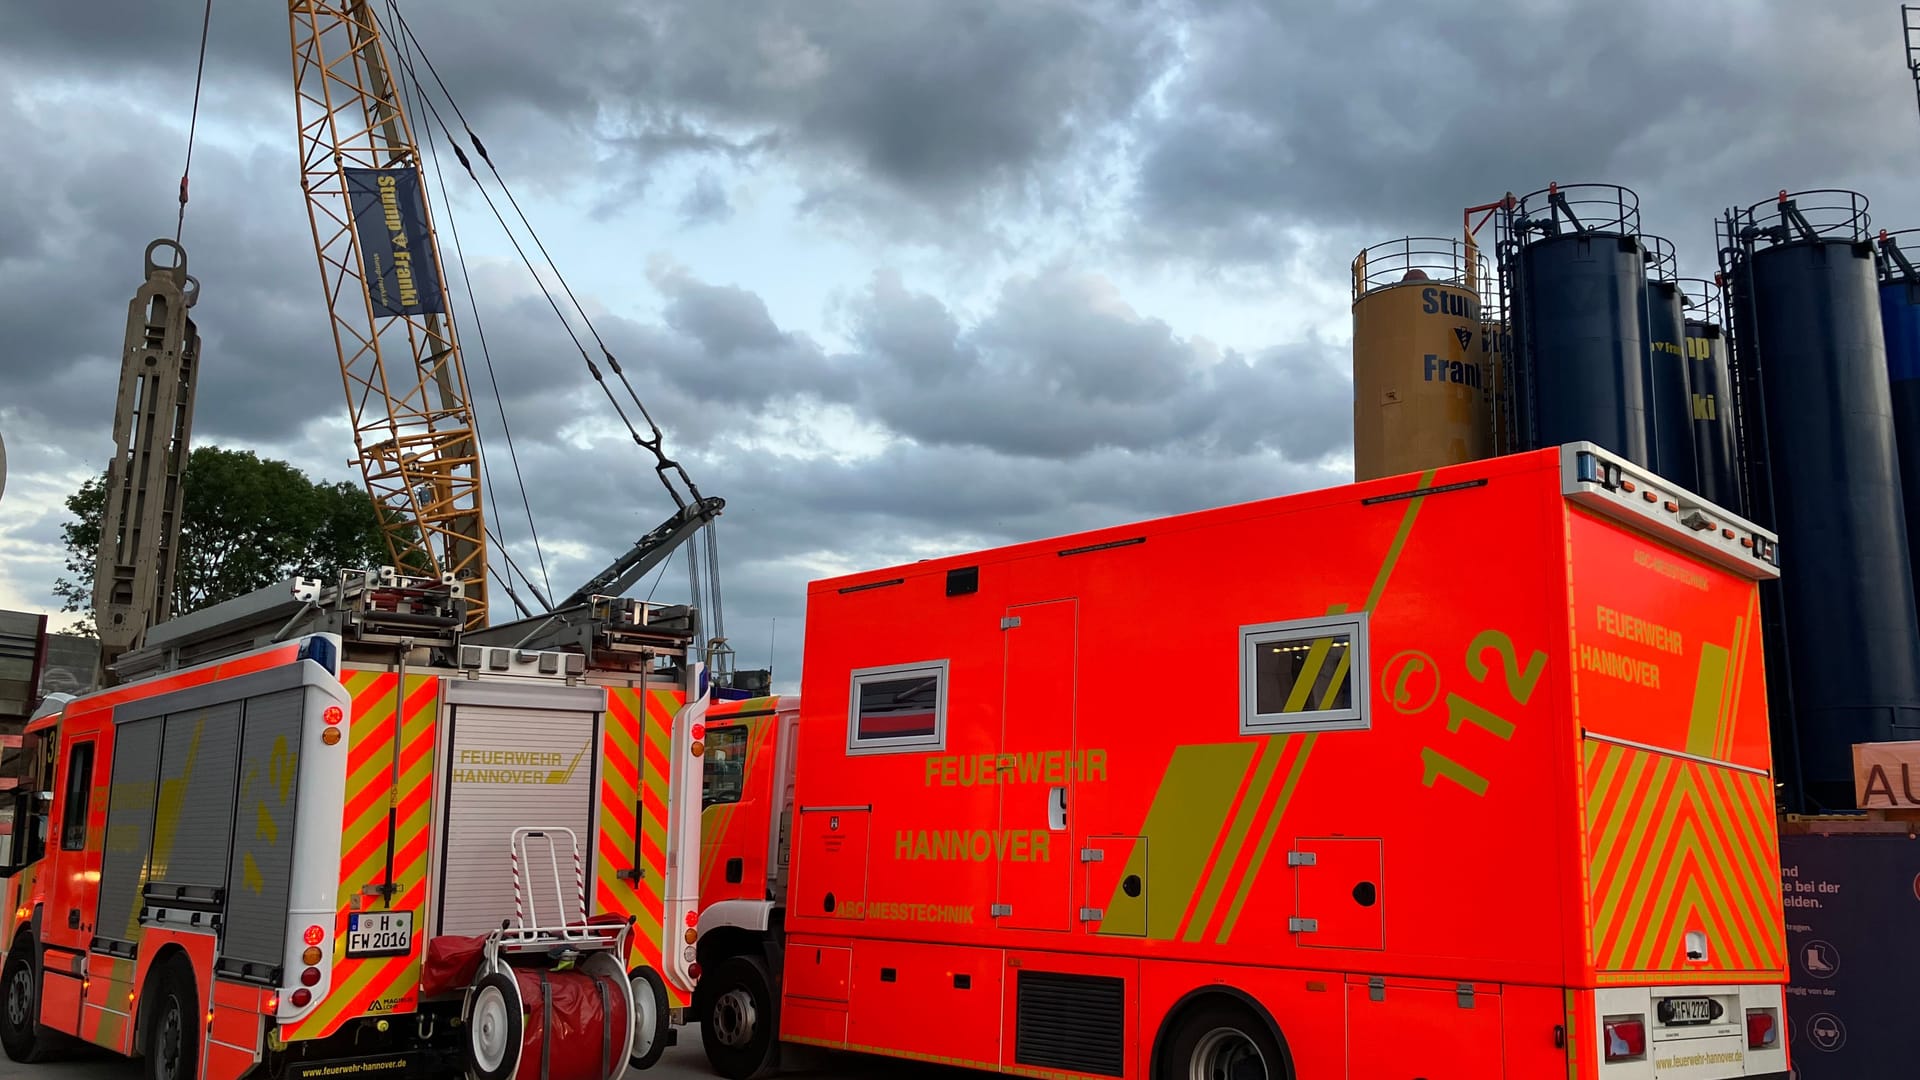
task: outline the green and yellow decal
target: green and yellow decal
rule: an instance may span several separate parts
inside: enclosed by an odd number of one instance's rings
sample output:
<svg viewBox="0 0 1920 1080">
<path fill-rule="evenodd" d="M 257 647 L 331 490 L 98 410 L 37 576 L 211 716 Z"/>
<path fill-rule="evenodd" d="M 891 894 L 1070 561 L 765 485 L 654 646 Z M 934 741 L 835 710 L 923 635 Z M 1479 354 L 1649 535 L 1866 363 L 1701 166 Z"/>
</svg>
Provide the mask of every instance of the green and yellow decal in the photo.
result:
<svg viewBox="0 0 1920 1080">
<path fill-rule="evenodd" d="M 1137 876 L 1149 879 L 1144 894 L 1161 898 L 1147 909 L 1146 936 L 1155 939 L 1228 943 L 1233 934 L 1317 741 L 1317 733 L 1299 733 L 1176 747 L 1140 829 L 1141 837 L 1119 879 Z M 1309 696 L 1331 651 L 1330 639 L 1315 640 L 1283 711 L 1330 708 L 1347 680 L 1350 655 L 1343 653 L 1320 702 L 1311 702 Z M 1426 495 L 1408 497 L 1399 526 L 1385 554 L 1361 610 L 1370 612 L 1378 605 L 1403 554 Z M 1138 903 L 1117 884 L 1104 909 L 1111 914 Z M 1421 474 L 1416 491 L 1431 487 L 1434 469 Z M 1335 603 L 1326 608 L 1329 615 L 1348 611 L 1347 604 Z M 1237 784 L 1220 783 L 1227 776 L 1239 776 Z"/>
</svg>

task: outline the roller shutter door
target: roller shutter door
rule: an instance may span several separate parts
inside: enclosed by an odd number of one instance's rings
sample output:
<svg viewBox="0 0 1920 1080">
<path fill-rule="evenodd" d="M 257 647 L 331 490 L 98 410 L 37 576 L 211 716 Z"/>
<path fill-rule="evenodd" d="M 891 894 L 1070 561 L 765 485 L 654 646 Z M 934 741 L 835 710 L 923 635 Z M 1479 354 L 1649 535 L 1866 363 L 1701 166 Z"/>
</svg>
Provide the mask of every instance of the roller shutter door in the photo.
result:
<svg viewBox="0 0 1920 1080">
<path fill-rule="evenodd" d="M 589 878 L 593 871 L 599 717 L 598 713 L 461 705 L 453 708 L 438 933 L 458 935 L 485 934 L 515 916 L 509 840 L 516 827 L 572 829 Z M 549 923 L 564 913 L 556 909 L 552 865 L 543 861 L 526 869 L 541 920 Z M 577 912 L 573 868 L 562 840 L 559 865 L 568 919 Z"/>
</svg>

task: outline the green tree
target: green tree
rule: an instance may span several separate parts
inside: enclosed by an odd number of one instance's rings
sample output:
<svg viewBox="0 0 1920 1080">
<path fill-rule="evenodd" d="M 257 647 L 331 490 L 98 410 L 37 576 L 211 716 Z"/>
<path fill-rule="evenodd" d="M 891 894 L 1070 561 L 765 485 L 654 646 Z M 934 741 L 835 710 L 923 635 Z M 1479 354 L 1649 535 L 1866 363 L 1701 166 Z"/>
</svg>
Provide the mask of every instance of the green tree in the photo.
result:
<svg viewBox="0 0 1920 1080">
<path fill-rule="evenodd" d="M 260 458 L 250 451 L 204 446 L 192 450 L 185 475 L 181 547 L 175 570 L 172 611 L 178 615 L 257 590 L 296 574 L 329 578 L 338 568 L 377 566 L 391 561 L 374 505 L 358 484 L 316 482 L 285 461 Z M 74 519 L 63 526 L 67 574 L 53 586 L 66 611 L 84 612 L 80 631 L 92 634 L 93 583 L 105 498 L 105 473 L 84 482 L 65 502 Z"/>
</svg>

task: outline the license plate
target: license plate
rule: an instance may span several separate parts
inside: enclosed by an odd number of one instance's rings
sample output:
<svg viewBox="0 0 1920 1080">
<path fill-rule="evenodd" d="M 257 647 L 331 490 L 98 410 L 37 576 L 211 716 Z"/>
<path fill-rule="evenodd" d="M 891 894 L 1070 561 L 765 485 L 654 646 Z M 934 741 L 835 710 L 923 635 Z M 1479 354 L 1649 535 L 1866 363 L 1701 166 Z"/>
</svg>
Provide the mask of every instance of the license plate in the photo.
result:
<svg viewBox="0 0 1920 1080">
<path fill-rule="evenodd" d="M 1710 998 L 1666 998 L 1659 1002 L 1658 1011 L 1662 1022 L 1668 1025 L 1708 1024 L 1718 1019 L 1721 1009 L 1718 1003 Z"/>
<path fill-rule="evenodd" d="M 413 941 L 413 911 L 394 911 L 390 912 L 365 912 L 350 914 L 346 950 L 347 956 L 405 955 L 411 953 Z"/>
</svg>

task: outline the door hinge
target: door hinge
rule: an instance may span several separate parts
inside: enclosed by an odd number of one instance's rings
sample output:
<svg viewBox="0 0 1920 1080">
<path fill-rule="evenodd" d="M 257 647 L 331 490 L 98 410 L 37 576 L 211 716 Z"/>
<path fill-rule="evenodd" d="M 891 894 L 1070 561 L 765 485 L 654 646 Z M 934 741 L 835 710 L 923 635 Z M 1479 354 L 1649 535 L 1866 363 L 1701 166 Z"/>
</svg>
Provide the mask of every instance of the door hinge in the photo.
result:
<svg viewBox="0 0 1920 1080">
<path fill-rule="evenodd" d="M 1293 917 L 1288 921 L 1288 928 L 1290 932 L 1303 933 L 1312 933 L 1317 932 L 1317 919 Z"/>
<path fill-rule="evenodd" d="M 1317 858 L 1316 853 L 1303 851 L 1288 851 L 1287 856 L 1287 866 L 1312 866 L 1317 865 Z"/>
<path fill-rule="evenodd" d="M 1011 904 L 994 904 L 990 906 L 990 917 L 996 917 L 1009 916 L 1014 912 Z"/>
<path fill-rule="evenodd" d="M 1459 983 L 1457 987 L 1457 1003 L 1459 1008 L 1466 1009 L 1473 1009 L 1475 992 L 1472 983 Z"/>
<path fill-rule="evenodd" d="M 1080 852 L 1080 860 L 1083 862 L 1089 862 L 1104 861 L 1104 849 L 1084 848 Z"/>
<path fill-rule="evenodd" d="M 1104 916 L 1103 909 L 1097 908 L 1080 908 L 1079 915 L 1080 920 L 1086 922 L 1101 921 Z"/>
<path fill-rule="evenodd" d="M 1000 621 L 1000 629 L 1005 630 L 1019 627 L 1021 624 L 1021 620 L 1019 616 L 1005 616 Z"/>
<path fill-rule="evenodd" d="M 1373 976 L 1368 979 L 1369 996 L 1372 1001 L 1383 1001 L 1385 996 L 1384 978 L 1380 976 Z"/>
</svg>

